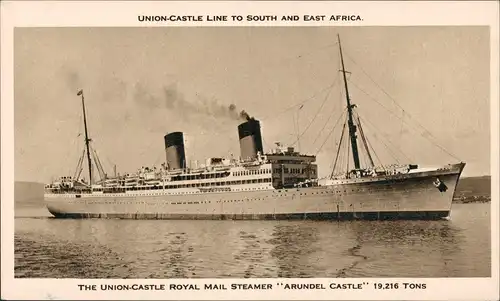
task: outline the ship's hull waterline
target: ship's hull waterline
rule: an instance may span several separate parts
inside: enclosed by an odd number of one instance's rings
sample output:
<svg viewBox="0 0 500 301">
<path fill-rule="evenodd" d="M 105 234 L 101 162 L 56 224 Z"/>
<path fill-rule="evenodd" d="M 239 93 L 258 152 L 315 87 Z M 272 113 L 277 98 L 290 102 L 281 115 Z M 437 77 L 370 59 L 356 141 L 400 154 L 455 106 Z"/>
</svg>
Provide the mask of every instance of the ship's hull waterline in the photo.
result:
<svg viewBox="0 0 500 301">
<path fill-rule="evenodd" d="M 275 189 L 271 187 L 233 192 L 209 193 L 198 192 L 195 188 L 190 193 L 176 194 L 167 193 L 158 189 L 154 193 L 140 192 L 133 194 L 125 193 L 109 195 L 103 194 L 46 194 L 45 198 L 48 210 L 57 218 L 110 218 L 133 219 L 176 219 L 243 220 L 314 219 L 327 220 L 344 219 L 441 219 L 449 216 L 457 183 L 465 164 L 461 163 L 434 170 L 374 178 L 349 179 L 323 186 L 285 189 Z"/>
</svg>

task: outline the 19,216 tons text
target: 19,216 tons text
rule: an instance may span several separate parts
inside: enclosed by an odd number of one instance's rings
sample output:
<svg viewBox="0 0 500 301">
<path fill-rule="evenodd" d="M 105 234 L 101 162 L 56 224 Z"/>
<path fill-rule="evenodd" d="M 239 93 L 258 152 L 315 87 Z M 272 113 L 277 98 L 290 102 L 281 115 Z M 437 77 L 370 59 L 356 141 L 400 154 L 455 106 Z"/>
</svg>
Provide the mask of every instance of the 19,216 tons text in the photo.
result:
<svg viewBox="0 0 500 301">
<path fill-rule="evenodd" d="M 424 283 L 407 283 L 409 282 L 398 283 L 394 282 L 396 283 L 375 283 L 373 284 L 375 289 L 378 290 L 393 290 L 402 289 L 421 290 L 425 290 L 426 288 L 426 284 Z"/>
</svg>

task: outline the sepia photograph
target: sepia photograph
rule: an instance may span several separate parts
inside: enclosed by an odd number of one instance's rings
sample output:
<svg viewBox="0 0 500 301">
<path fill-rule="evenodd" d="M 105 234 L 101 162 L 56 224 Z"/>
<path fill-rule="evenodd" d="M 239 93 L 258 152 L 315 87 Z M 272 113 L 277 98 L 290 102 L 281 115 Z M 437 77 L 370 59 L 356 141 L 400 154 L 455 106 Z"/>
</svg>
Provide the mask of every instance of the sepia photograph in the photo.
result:
<svg viewBox="0 0 500 301">
<path fill-rule="evenodd" d="M 486 26 L 400 26 L 216 27 L 27 27 L 14 29 L 14 173 L 15 185 L 14 278 L 122 279 L 239 278 L 382 278 L 492 277 L 491 207 L 490 28 Z"/>
</svg>

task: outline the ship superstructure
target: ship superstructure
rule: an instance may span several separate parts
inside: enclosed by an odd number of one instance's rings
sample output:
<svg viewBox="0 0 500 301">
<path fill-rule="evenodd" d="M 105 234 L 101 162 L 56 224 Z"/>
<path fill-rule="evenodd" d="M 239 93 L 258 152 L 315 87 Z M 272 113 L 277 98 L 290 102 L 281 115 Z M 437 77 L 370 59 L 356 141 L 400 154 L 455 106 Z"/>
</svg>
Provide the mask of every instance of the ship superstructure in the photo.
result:
<svg viewBox="0 0 500 301">
<path fill-rule="evenodd" d="M 102 179 L 91 185 L 82 180 L 77 181 L 72 177 L 62 177 L 60 180 L 46 186 L 46 191 L 50 194 L 66 194 L 70 193 L 91 194 L 110 194 L 161 190 L 168 194 L 176 194 L 187 189 L 195 189 L 200 192 L 244 191 L 254 190 L 289 188 L 317 185 L 317 166 L 314 164 L 316 157 L 297 153 L 292 146 L 285 149 L 278 143 L 276 148 L 271 153 L 263 154 L 259 121 L 252 118 L 238 126 L 240 141 L 241 157 L 237 159 L 217 158 L 210 158 L 203 164 L 194 168 L 186 168 L 186 161 L 183 132 L 173 132 L 164 136 L 165 145 L 166 163 L 159 167 L 142 167 L 134 173 L 107 178 L 107 175 Z M 95 161 L 100 161 L 96 155 Z"/>
<path fill-rule="evenodd" d="M 415 164 L 375 166 L 370 144 L 364 134 L 360 119 L 354 112 L 355 106 L 350 99 L 340 40 L 339 46 L 346 100 L 346 117 L 332 173 L 328 179 L 318 179 L 316 156 L 301 154 L 292 147 L 284 147 L 278 142 L 274 150 L 264 154 L 260 122 L 244 113 L 245 120 L 237 128 L 241 155 L 237 158 L 210 158 L 195 167 L 187 166 L 183 132 L 171 132 L 164 136 L 166 162 L 159 167 L 143 167 L 133 173 L 109 176 L 104 171 L 96 152 L 90 146 L 91 140 L 88 135 L 83 90 L 76 95 L 81 96 L 85 131 L 85 149 L 78 163 L 77 171 L 73 177 L 64 177 L 46 186 L 45 197 L 49 211 L 56 217 L 101 218 L 206 219 L 330 219 L 353 218 L 382 219 L 387 218 L 441 218 L 449 215 L 456 186 L 465 163 L 450 164 L 432 168 L 420 168 Z M 335 173 L 342 145 L 348 145 L 354 167 Z M 88 165 L 89 181 L 81 180 L 82 164 L 86 156 Z M 365 167 L 361 167 L 359 141 L 368 163 Z M 97 167 L 100 180 L 95 179 L 92 162 Z"/>
</svg>

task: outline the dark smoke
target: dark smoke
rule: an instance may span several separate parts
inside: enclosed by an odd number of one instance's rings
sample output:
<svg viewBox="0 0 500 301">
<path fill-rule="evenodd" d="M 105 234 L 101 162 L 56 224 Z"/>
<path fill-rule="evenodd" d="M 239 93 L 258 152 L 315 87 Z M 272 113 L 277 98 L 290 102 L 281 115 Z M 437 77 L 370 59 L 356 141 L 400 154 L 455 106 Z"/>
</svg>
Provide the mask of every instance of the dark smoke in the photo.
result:
<svg viewBox="0 0 500 301">
<path fill-rule="evenodd" d="M 169 110 L 175 110 L 185 116 L 193 114 L 198 114 L 233 120 L 248 120 L 253 119 L 243 109 L 239 114 L 236 107 L 233 103 L 228 106 L 218 103 L 216 99 L 209 99 L 200 95 L 197 95 L 197 103 L 186 100 L 185 96 L 174 87 L 173 86 L 163 87 L 165 100 L 164 101 L 165 107 Z"/>
<path fill-rule="evenodd" d="M 148 89 L 141 84 L 137 82 L 134 86 L 134 93 L 133 97 L 136 102 L 142 107 L 145 107 L 153 109 L 158 109 L 161 105 L 161 100 L 148 92 Z"/>
<path fill-rule="evenodd" d="M 163 87 L 164 97 L 163 101 L 165 106 L 169 110 L 174 110 L 179 112 L 183 115 L 189 115 L 194 113 L 197 114 L 203 114 L 203 107 L 197 106 L 190 102 L 186 100 L 183 94 L 178 91 L 173 87 Z"/>
<path fill-rule="evenodd" d="M 244 110 L 243 110 L 239 113 L 237 113 L 236 106 L 233 104 L 232 103 L 229 107 L 230 112 L 231 110 L 231 115 L 235 117 L 235 119 L 239 120 L 243 120 L 248 121 L 255 118 L 249 116 L 249 114 Z"/>
<path fill-rule="evenodd" d="M 246 121 L 249 121 L 255 119 L 249 115 L 246 111 L 242 110 L 240 113 L 240 118 Z"/>
<path fill-rule="evenodd" d="M 225 105 L 220 103 L 214 98 L 208 98 L 198 94 L 193 99 L 189 99 L 173 84 L 163 87 L 160 94 L 158 91 L 151 91 L 150 87 L 141 82 L 137 82 L 132 85 L 131 89 L 127 89 L 127 85 L 124 81 L 114 78 L 114 85 L 110 86 L 110 89 L 103 93 L 104 98 L 108 101 L 112 99 L 126 101 L 128 93 L 131 97 L 135 105 L 139 107 L 144 113 L 148 111 L 161 111 L 166 110 L 170 112 L 174 112 L 187 121 L 195 115 L 201 115 L 210 116 L 218 119 L 222 119 L 240 121 L 247 121 L 253 119 L 245 110 L 238 110 L 235 104 Z M 78 89 L 82 89 L 82 79 L 78 73 L 68 67 L 64 72 L 65 79 L 68 87 L 76 93 Z"/>
</svg>

